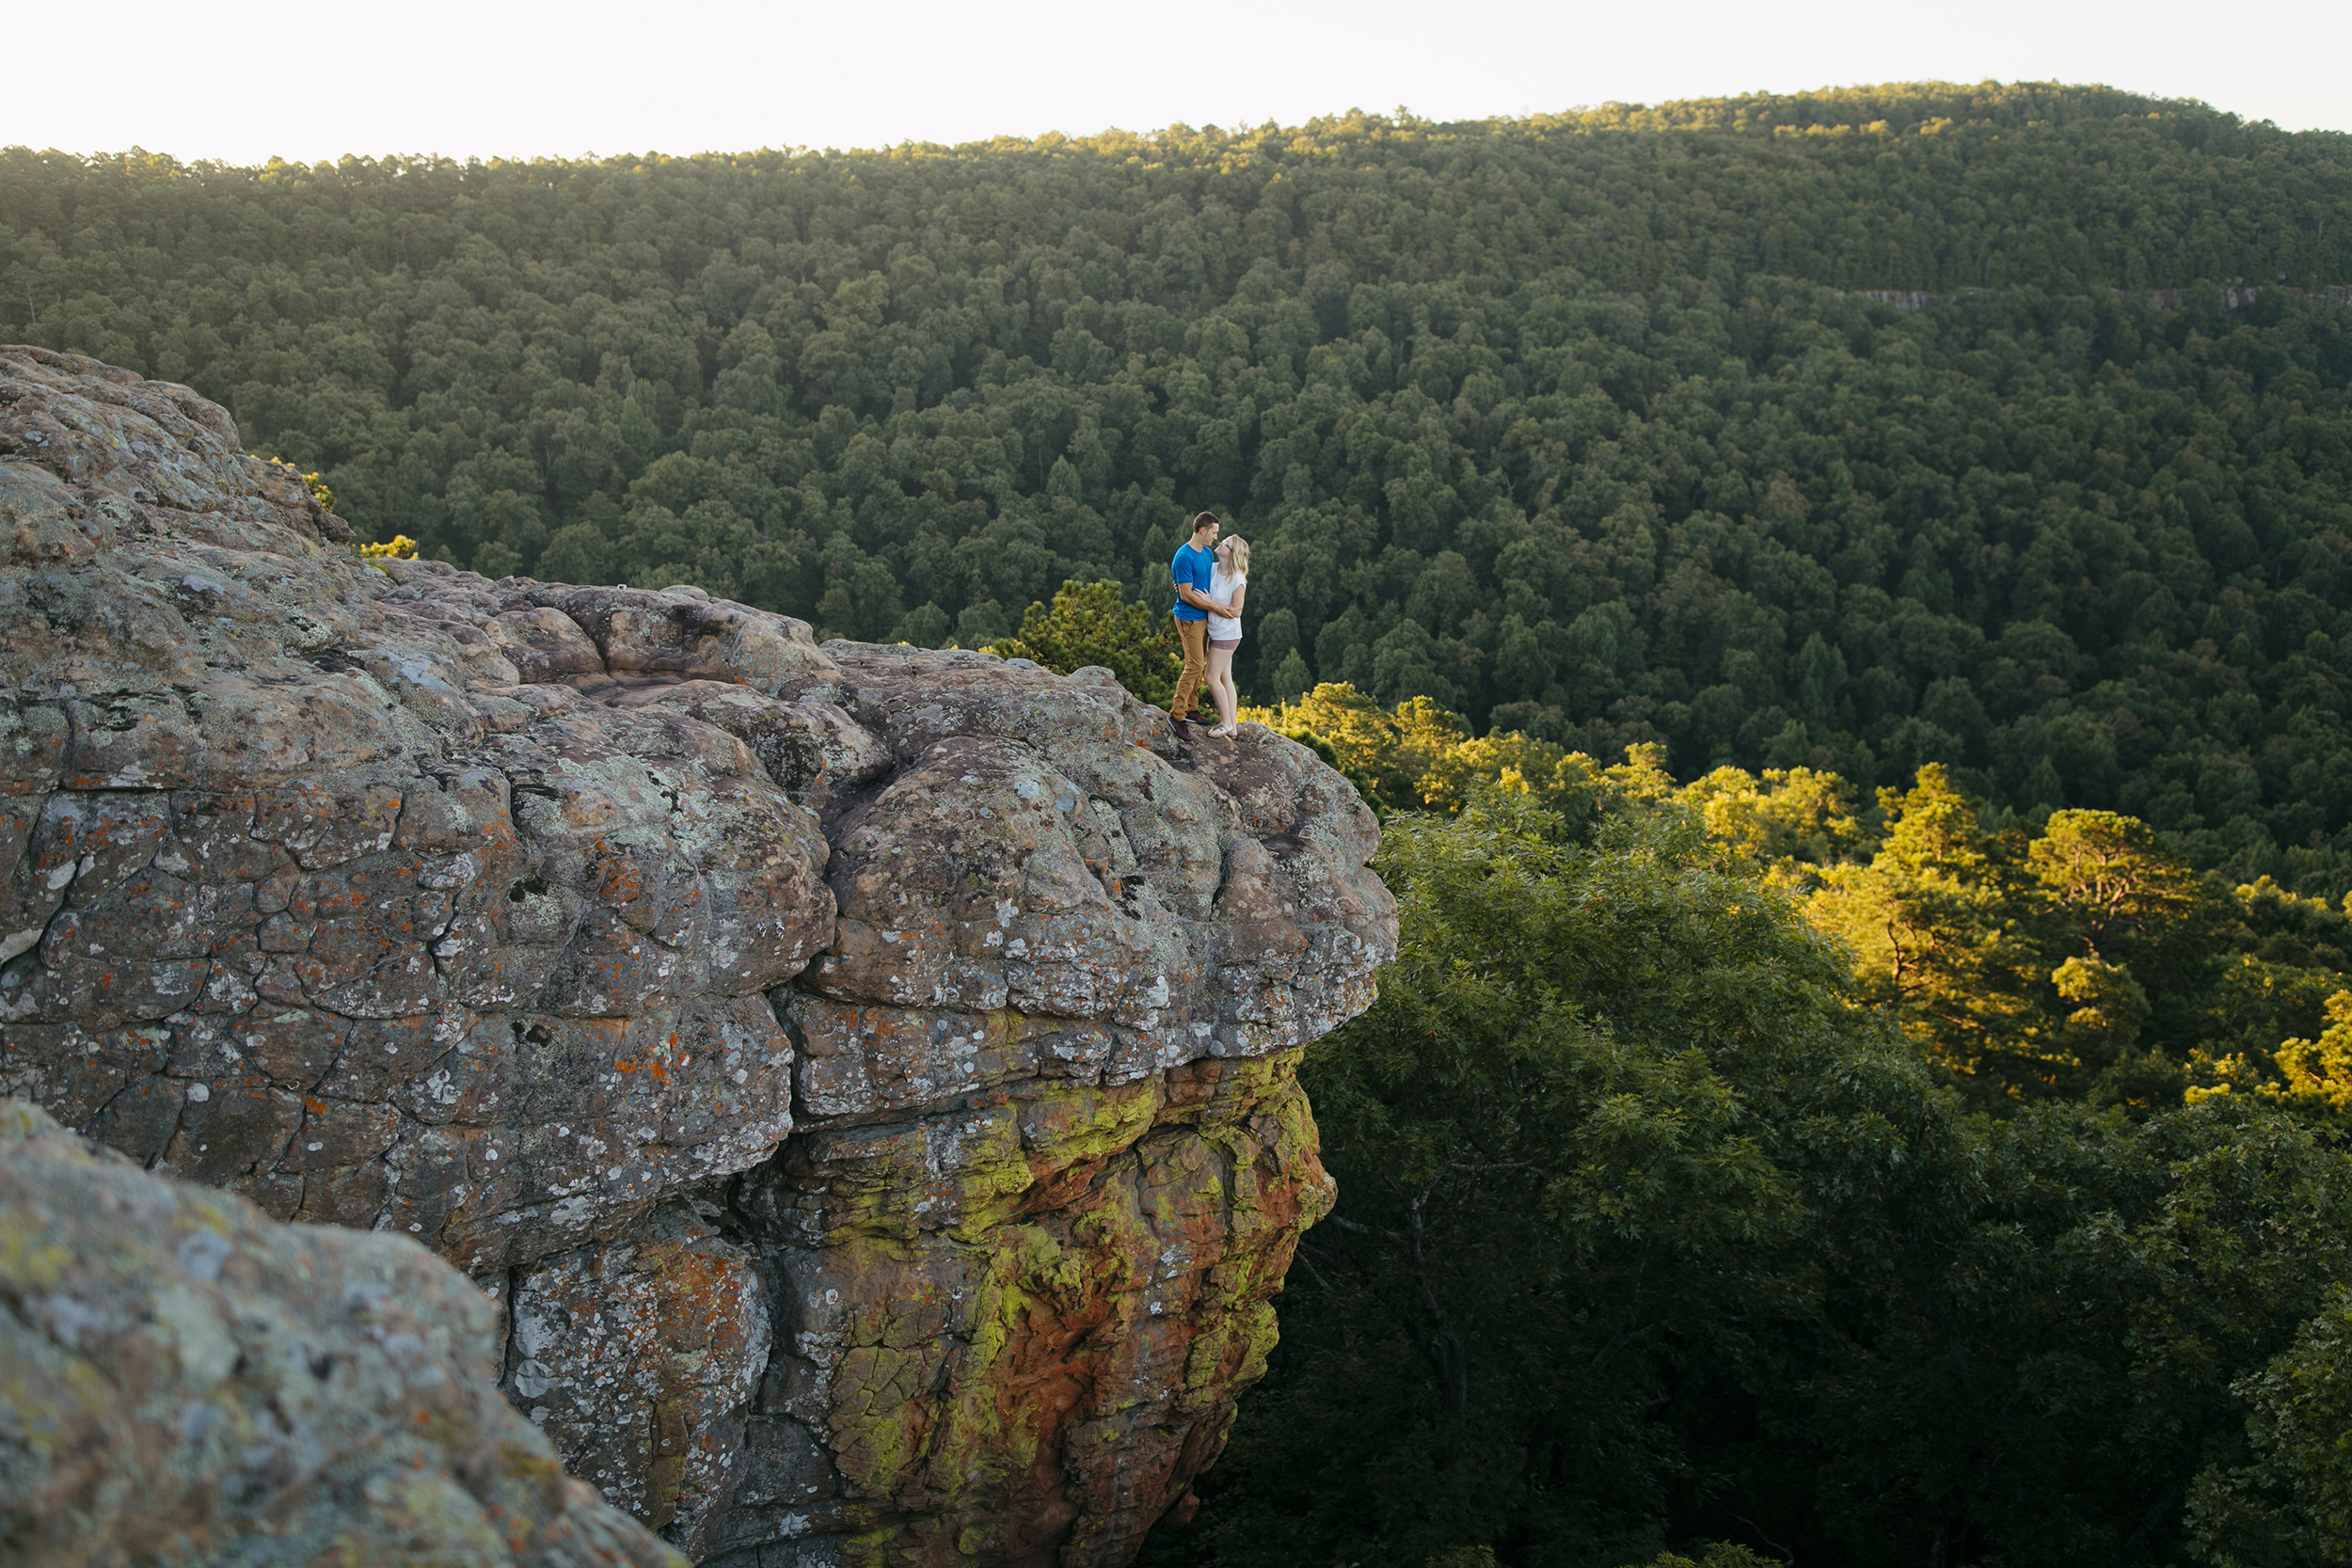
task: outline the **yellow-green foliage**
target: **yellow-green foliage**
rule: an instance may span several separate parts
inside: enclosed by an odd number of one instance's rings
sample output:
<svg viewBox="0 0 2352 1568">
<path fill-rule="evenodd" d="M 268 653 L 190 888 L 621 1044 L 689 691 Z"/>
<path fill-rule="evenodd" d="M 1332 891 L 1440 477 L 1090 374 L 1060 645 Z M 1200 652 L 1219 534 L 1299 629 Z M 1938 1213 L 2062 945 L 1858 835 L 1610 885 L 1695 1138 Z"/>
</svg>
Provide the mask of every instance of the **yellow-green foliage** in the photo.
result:
<svg viewBox="0 0 2352 1568">
<path fill-rule="evenodd" d="M 275 457 L 263 459 L 298 476 L 314 500 L 323 511 L 330 512 L 334 510 L 335 497 L 320 471 L 303 471 L 295 465 Z M 406 541 L 412 552 L 415 541 Z"/>
<path fill-rule="evenodd" d="M 1723 861 L 1761 867 L 1766 883 L 1802 897 L 1808 920 L 1848 948 L 1865 998 L 1894 1009 L 1930 1055 L 1994 1099 L 2090 1094 L 2144 1107 L 2247 1092 L 2330 1116 L 2352 1110 L 2352 1025 L 2336 1009 L 2352 1007 L 2352 915 L 2264 880 L 2233 890 L 2192 872 L 2178 850 L 2141 820 L 2109 811 L 2069 809 L 1994 818 L 1938 764 L 1922 766 L 1910 790 L 1882 789 L 1866 814 L 1844 778 L 1821 768 L 1715 769 L 1686 784 L 1668 774 L 1661 747 L 1635 745 L 1613 766 L 1517 732 L 1474 736 L 1467 721 L 1422 696 L 1386 709 L 1351 685 L 1322 684 L 1296 703 L 1247 715 L 1315 743 L 1383 813 L 1459 814 L 1486 789 L 1523 798 L 1581 824 L 1620 808 L 1689 813 Z"/>
<path fill-rule="evenodd" d="M 2277 1054 L 2282 1084 L 2265 1086 L 2268 1092 L 2323 1105 L 2337 1113 L 2352 1108 L 2352 991 L 2339 990 L 2328 999 L 2326 1011 L 2330 1024 L 2316 1039 L 2293 1038 L 2283 1043 Z"/>
<path fill-rule="evenodd" d="M 416 557 L 417 541 L 405 535 L 397 535 L 389 542 L 362 544 L 358 546 L 358 553 L 363 558 L 373 562 L 389 559 L 412 560 Z"/>
<path fill-rule="evenodd" d="M 2328 1025 L 2316 1038 L 2290 1037 L 2271 1054 L 2268 1072 L 2258 1054 L 2248 1053 L 2200 1059 L 2196 1064 L 2198 1080 L 2186 1090 L 2187 1102 L 2196 1103 L 2214 1097 L 2247 1092 L 2296 1108 L 2342 1114 L 2352 1110 L 2352 990 L 2338 990 L 2328 997 L 2324 1007 Z"/>
<path fill-rule="evenodd" d="M 1671 1552 L 1661 1553 L 1644 1568 L 1780 1568 L 1781 1560 L 1760 1555 L 1743 1544 L 1728 1542 L 1717 1542 L 1707 1546 L 1696 1560 Z"/>
<path fill-rule="evenodd" d="M 1775 881 L 1810 886 L 1820 869 L 1852 854 L 1864 836 L 1848 784 L 1836 774 L 1806 768 L 1768 769 L 1760 776 L 1724 767 L 1683 787 L 1666 772 L 1662 747 L 1631 746 L 1624 762 L 1613 766 L 1515 731 L 1473 736 L 1467 720 L 1421 696 L 1386 709 L 1350 684 L 1327 682 L 1295 704 L 1243 712 L 1280 733 L 1319 741 L 1378 810 L 1457 813 L 1481 786 L 1499 786 L 1579 821 L 1592 816 L 1605 799 L 1621 796 L 1643 801 L 1673 801 L 1695 811 L 1710 834 L 1731 853 L 1770 867 Z"/>
<path fill-rule="evenodd" d="M 1475 738 L 1466 721 L 1425 697 L 1412 698 L 1388 710 L 1348 683 L 1325 683 L 1295 704 L 1274 708 L 1247 708 L 1242 715 L 1284 734 L 1313 736 L 1329 746 L 1339 766 L 1379 809 L 1458 811 L 1476 784 L 1499 784 L 1575 816 L 1589 816 L 1604 771 L 1591 758 L 1516 733 Z"/>
<path fill-rule="evenodd" d="M 1788 769 L 1767 768 L 1760 777 L 1727 766 L 1717 768 L 1678 792 L 1677 798 L 1696 809 L 1708 833 L 1740 858 L 1767 867 L 1768 879 L 1787 885 L 1814 886 L 1821 869 L 1851 858 L 1864 837 L 1849 786 L 1837 774 L 1800 767 Z"/>
<path fill-rule="evenodd" d="M 1932 768 L 1868 817 L 1837 804 L 1835 780 L 1751 780 L 1724 774 L 1679 785 L 1639 752 L 1603 774 L 1603 813 L 1580 825 L 1489 784 L 1457 813 L 1394 814 L 1375 863 L 1399 901 L 1400 948 L 1373 1007 L 1313 1047 L 1305 1069 L 1343 1203 L 1298 1248 L 1267 1388 L 1248 1405 L 1199 1523 L 1147 1564 L 1489 1568 L 1496 1560 L 1756 1568 L 1785 1555 L 1837 1568 L 1890 1561 L 2132 1568 L 2149 1562 L 2296 1566 L 2350 1561 L 2352 1162 L 2329 1104 L 2352 1058 L 2351 923 L 2327 904 L 2188 877 L 2163 838 L 2113 813 L 1990 814 Z M 2181 1100 L 2184 1043 L 2233 1037 L 2266 1031 L 2239 1100 L 2160 1115 L 2009 1104 L 1973 1115 L 1925 1062 L 1974 1038 L 1971 1098 L 2055 1093 L 2143 1108 Z M 1766 886 L 1759 863 L 1776 837 L 1824 840 L 1812 895 Z M 2290 1022 L 2310 975 L 2335 975 L 2328 1029 Z M 1877 952 L 1825 941 L 1804 913 L 1896 934 Z M 1686 1489 L 1694 1473 L 1726 1477 L 1711 1496 Z M 1728 1527 L 1754 1544 L 1694 1544 Z"/>
</svg>

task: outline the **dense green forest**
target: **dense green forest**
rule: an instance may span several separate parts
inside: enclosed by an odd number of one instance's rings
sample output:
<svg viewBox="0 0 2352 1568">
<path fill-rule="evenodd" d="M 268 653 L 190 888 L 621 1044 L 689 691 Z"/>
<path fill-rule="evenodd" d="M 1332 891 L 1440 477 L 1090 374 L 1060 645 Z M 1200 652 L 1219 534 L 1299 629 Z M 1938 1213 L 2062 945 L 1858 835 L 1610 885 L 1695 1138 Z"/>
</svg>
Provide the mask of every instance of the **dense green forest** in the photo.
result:
<svg viewBox="0 0 2352 1568">
<path fill-rule="evenodd" d="M 2338 1069 L 2273 1094 L 2226 1087 L 2169 1108 L 2063 1085 L 1988 1115 L 1901 1026 L 1935 1006 L 1867 1006 L 1873 975 L 1767 873 L 1754 828 L 1803 847 L 1804 801 L 1779 816 L 1725 780 L 1680 788 L 1641 757 L 1605 771 L 1579 761 L 1542 789 L 1472 784 L 1460 814 L 1392 816 L 1380 865 L 1400 896 L 1405 943 L 1373 1010 L 1311 1047 L 1305 1073 L 1342 1202 L 1303 1243 L 1281 1303 L 1282 1339 L 1187 1530 L 1153 1536 L 1142 1568 L 1619 1567 L 1713 1540 L 1741 1544 L 1719 1561 L 2004 1568 L 2321 1568 L 2352 1560 L 2352 1152 L 2341 1119 L 2352 1026 L 2307 1053 Z M 2121 825 L 2061 813 L 2024 858 L 2041 890 L 2015 911 L 2079 960 L 2089 935 L 2119 964 L 2214 916 L 2342 942 L 2339 913 L 2194 908 L 2178 863 L 2141 839 L 2122 921 L 2069 871 L 2069 848 Z M 1964 888 L 1984 847 L 1935 781 L 1906 802 L 1872 867 Z M 2111 1015 L 2064 1043 L 2095 1053 L 2121 1033 Z"/>
<path fill-rule="evenodd" d="M 186 381 L 232 406 L 251 445 L 321 470 L 358 526 L 493 574 L 705 584 L 859 638 L 974 643 L 1002 636 L 1063 580 L 1111 578 L 1156 603 L 1182 517 L 1208 506 L 1255 541 L 1258 620 L 1239 676 L 1263 701 L 1343 679 L 1390 704 L 1412 696 L 1606 757 L 1655 741 L 1686 778 L 1718 765 L 1829 768 L 1866 784 L 1904 784 L 1928 761 L 2007 809 L 2109 808 L 2147 819 L 2204 865 L 2334 897 L 2352 887 L 2352 753 L 2344 716 L 2352 515 L 2352 141 L 2094 87 L 1927 86 L 1445 124 L 1353 115 L 1301 126 L 836 152 L 487 164 L 398 158 L 257 168 L 0 152 L 0 322 L 22 336 Z"/>
<path fill-rule="evenodd" d="M 2134 817 L 2091 807 L 2015 813 L 1971 796 L 1937 763 L 1868 800 L 1834 772 L 1724 768 L 1677 783 L 1652 745 L 1610 767 L 1518 731 L 1482 734 L 1424 697 L 1386 708 L 1351 686 L 1327 685 L 1261 719 L 1318 746 L 1388 818 L 1379 868 L 1399 894 L 1403 948 L 1372 1011 L 1312 1046 L 1304 1070 L 1342 1200 L 1290 1272 L 1279 1347 L 1188 1532 L 1155 1537 L 1143 1568 L 1282 1568 L 1301 1561 L 1384 1568 L 1691 1568 L 1679 1545 L 1717 1568 L 1761 1563 L 2334 1568 L 2352 1547 L 2352 910 L 2263 880 L 2234 886 Z"/>
</svg>

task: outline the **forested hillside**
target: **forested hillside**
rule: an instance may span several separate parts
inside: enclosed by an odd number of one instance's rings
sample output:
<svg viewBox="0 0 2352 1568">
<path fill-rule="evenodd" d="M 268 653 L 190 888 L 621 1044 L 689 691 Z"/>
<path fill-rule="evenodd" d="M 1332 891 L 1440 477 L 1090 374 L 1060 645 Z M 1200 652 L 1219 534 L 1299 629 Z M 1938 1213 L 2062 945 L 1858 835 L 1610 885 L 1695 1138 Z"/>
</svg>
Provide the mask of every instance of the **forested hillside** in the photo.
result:
<svg viewBox="0 0 2352 1568">
<path fill-rule="evenodd" d="M 2202 865 L 2334 897 L 2352 886 L 2352 749 L 2344 720 L 2352 599 L 2352 142 L 2098 88 L 1925 86 L 1447 125 L 1352 115 L 1302 127 L 819 153 L 492 164 L 402 159 L 251 169 L 12 151 L 0 156 L 0 331 L 189 382 L 234 407 L 250 445 L 321 470 L 358 527 L 494 574 L 704 584 L 858 638 L 985 641 L 1067 578 L 1117 578 L 1155 602 L 1181 517 L 1208 506 L 1257 543 L 1256 624 L 1240 675 L 1263 701 L 1345 679 L 1388 704 L 1414 696 L 1608 758 L 1652 740 L 1686 778 L 1719 764 L 1828 767 L 1861 784 L 1904 784 L 1930 761 L 2001 808 L 2107 807 L 2147 819 Z M 1931 293 L 1915 314 L 1865 293 Z"/>
<path fill-rule="evenodd" d="M 1281 1300 L 1281 1340 L 1188 1529 L 1153 1533 L 1142 1568 L 1685 1568 L 1809 1564 L 1823 1568 L 2335 1568 L 2352 1559 L 2352 1159 L 2343 1121 L 2352 1026 L 2297 1045 L 2333 1069 L 2276 1094 L 2233 1085 L 2187 1108 L 2055 1095 L 1973 1116 L 1902 1030 L 1942 999 L 1868 1006 L 1885 974 L 1866 953 L 1862 971 L 1760 873 L 1804 811 L 1756 810 L 1755 780 L 1677 789 L 1641 758 L 1605 770 L 1575 758 L 1541 790 L 1472 789 L 1460 814 L 1392 818 L 1380 864 L 1400 900 L 1402 944 L 1373 1009 L 1313 1046 L 1304 1071 L 1341 1203 L 1302 1243 Z M 2176 870 L 2141 844 L 2119 905 L 2092 911 L 2074 851 L 2121 825 L 2067 812 L 2010 869 L 2041 891 L 2010 906 L 2029 938 L 2073 948 L 2074 973 L 2148 957 L 2152 992 L 2187 907 Z M 1986 854 L 1931 773 L 1854 897 L 1980 905 Z M 2129 1033 L 2110 989 L 2042 1039 L 2075 1052 Z M 2342 940 L 2326 910 L 2300 916 L 2304 935 Z M 2021 1000 L 1995 979 L 1979 1006 Z"/>
</svg>

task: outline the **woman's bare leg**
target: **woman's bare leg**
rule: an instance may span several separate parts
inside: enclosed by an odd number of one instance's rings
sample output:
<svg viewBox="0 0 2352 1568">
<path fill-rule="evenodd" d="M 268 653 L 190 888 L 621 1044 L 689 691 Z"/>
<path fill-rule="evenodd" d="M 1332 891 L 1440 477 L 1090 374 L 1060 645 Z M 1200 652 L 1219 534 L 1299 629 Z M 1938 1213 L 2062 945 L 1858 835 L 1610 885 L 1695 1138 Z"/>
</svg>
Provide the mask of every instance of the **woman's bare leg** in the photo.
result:
<svg viewBox="0 0 2352 1568">
<path fill-rule="evenodd" d="M 1220 722 L 1212 733 L 1231 735 L 1236 732 L 1237 695 L 1231 673 L 1235 649 L 1210 648 L 1208 684 L 1220 717 Z"/>
</svg>

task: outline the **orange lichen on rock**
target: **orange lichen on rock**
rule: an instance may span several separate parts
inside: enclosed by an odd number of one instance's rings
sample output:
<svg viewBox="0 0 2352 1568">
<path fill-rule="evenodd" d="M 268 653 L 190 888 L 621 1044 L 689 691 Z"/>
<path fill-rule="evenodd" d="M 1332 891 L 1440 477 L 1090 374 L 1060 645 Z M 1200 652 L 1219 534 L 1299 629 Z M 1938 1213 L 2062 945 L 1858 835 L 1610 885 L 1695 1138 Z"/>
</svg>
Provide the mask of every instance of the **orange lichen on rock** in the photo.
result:
<svg viewBox="0 0 2352 1568">
<path fill-rule="evenodd" d="M 803 1132 L 771 1168 L 740 1181 L 737 1203 L 776 1267 L 782 1336 L 749 1445 L 757 1461 L 737 1499 L 733 1528 L 753 1539 L 780 1520 L 837 1539 L 847 1560 L 1121 1563 L 1221 1449 L 1238 1394 L 1260 1376 L 1274 1336 L 1272 1304 L 1300 1233 L 1332 1200 L 1292 1053 L 1271 1058 L 1191 1063 L 1115 1089 L 1037 1089 L 894 1128 Z"/>
</svg>

